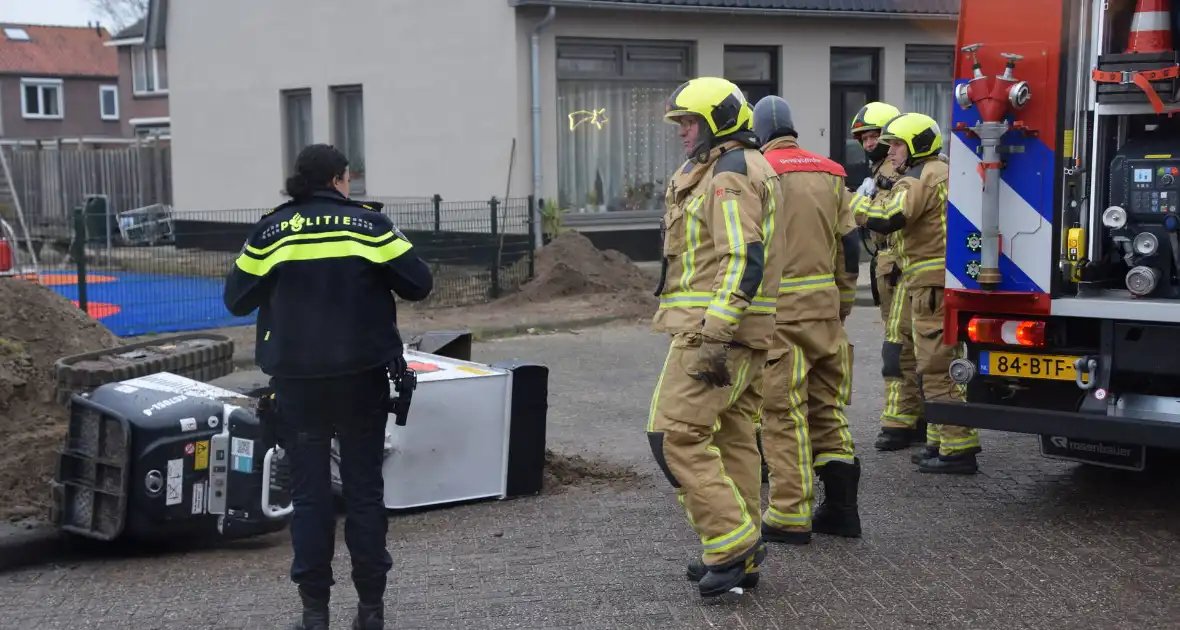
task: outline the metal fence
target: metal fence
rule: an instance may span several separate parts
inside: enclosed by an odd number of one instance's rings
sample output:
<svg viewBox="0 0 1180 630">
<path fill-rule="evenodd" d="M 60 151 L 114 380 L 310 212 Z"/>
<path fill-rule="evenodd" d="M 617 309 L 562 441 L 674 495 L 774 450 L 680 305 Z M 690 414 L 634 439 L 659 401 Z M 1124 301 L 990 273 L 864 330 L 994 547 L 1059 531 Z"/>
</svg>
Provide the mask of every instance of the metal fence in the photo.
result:
<svg viewBox="0 0 1180 630">
<path fill-rule="evenodd" d="M 90 195 L 101 194 L 106 196 L 112 212 L 121 212 L 156 203 L 172 203 L 170 146 L 165 141 L 59 140 L 50 141 L 7 142 L 0 144 L 0 149 L 6 152 L 12 172 L 12 189 L 20 200 L 30 231 L 37 236 L 69 237 L 70 213 Z"/>
<path fill-rule="evenodd" d="M 236 318 L 227 313 L 222 301 L 223 281 L 255 223 L 268 209 L 177 212 L 162 204 L 125 212 L 115 212 L 102 197 L 92 197 L 72 214 L 70 246 L 55 244 L 53 240 L 39 240 L 42 281 L 75 302 L 120 336 L 186 331 L 254 323 L 255 316 Z M 434 290 L 422 307 L 461 306 L 493 300 L 513 291 L 534 276 L 532 197 L 476 202 L 446 202 L 437 196 L 430 198 L 367 198 L 385 204 L 382 210 L 412 243 L 434 273 Z"/>
</svg>

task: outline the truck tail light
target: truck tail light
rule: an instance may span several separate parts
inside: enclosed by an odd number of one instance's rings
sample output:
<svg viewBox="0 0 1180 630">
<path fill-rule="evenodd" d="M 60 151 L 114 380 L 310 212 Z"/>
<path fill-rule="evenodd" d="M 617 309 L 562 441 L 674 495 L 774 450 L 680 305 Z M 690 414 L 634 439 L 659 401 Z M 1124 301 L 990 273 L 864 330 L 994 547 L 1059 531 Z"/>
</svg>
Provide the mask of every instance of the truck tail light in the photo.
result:
<svg viewBox="0 0 1180 630">
<path fill-rule="evenodd" d="M 975 316 L 968 323 L 968 335 L 971 341 L 975 343 L 1032 347 L 1045 347 L 1045 321 L 1019 320 L 981 317 Z"/>
</svg>

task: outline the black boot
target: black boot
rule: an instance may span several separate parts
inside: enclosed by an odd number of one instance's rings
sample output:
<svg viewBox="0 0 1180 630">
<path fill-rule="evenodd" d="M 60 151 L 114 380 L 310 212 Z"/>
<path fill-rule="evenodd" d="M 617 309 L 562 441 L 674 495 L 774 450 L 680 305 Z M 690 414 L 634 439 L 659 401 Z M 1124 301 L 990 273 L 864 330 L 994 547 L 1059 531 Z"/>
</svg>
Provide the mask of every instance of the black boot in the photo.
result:
<svg viewBox="0 0 1180 630">
<path fill-rule="evenodd" d="M 309 595 L 301 588 L 299 592 L 303 607 L 302 618 L 290 627 L 290 630 L 328 630 L 329 616 L 328 608 L 329 602 L 328 597 L 320 598 Z"/>
<path fill-rule="evenodd" d="M 817 510 L 813 519 L 812 530 L 817 533 L 846 537 L 857 538 L 861 536 L 862 530 L 858 512 L 857 493 L 860 475 L 860 463 L 858 458 L 854 458 L 854 463 L 831 461 L 818 468 L 818 474 L 824 485 L 825 491 L 824 500 Z"/>
<path fill-rule="evenodd" d="M 945 474 L 978 474 L 978 466 L 975 451 L 952 455 L 940 455 L 934 458 L 926 459 L 919 463 L 919 471 L 924 473 Z"/>
<path fill-rule="evenodd" d="M 707 571 L 697 584 L 701 597 L 716 597 L 725 594 L 735 588 L 745 587 L 747 580 L 758 575 L 759 565 L 766 555 L 765 546 L 760 540 L 751 552 L 742 557 L 724 565 L 707 567 Z"/>
<path fill-rule="evenodd" d="M 777 528 L 762 522 L 761 529 L 762 540 L 766 542 L 779 543 L 795 545 L 805 545 L 811 542 L 811 530 L 790 530 Z"/>
<path fill-rule="evenodd" d="M 911 456 L 911 462 L 919 465 L 926 460 L 939 457 L 939 448 L 936 446 L 925 446 L 922 451 L 917 452 Z"/>
<path fill-rule="evenodd" d="M 765 559 L 768 553 L 764 543 L 759 543 L 758 549 L 755 553 L 753 560 L 754 570 L 747 572 L 745 580 L 742 582 L 741 587 L 751 589 L 757 586 L 760 578 L 760 574 L 758 568 Z M 698 557 L 688 563 L 686 575 L 688 579 L 693 582 L 698 582 L 702 580 L 708 572 L 708 568 L 701 559 Z"/>
<path fill-rule="evenodd" d="M 383 603 L 370 604 L 358 603 L 356 616 L 351 626 L 352 630 L 384 630 L 385 627 L 383 619 Z"/>
<path fill-rule="evenodd" d="M 887 427 L 883 427 L 880 432 L 874 445 L 877 450 L 884 451 L 892 451 L 901 450 L 907 448 L 916 442 L 922 442 L 925 440 L 924 429 L 920 433 L 917 427 L 911 428 Z"/>
</svg>

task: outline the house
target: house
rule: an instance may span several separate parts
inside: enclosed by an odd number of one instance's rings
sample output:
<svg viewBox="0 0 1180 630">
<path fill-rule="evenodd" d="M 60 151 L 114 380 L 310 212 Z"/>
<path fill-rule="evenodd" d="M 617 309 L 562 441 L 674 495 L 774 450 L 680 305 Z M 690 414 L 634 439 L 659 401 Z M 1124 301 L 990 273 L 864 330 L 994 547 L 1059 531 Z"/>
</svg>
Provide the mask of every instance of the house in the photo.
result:
<svg viewBox="0 0 1180 630">
<path fill-rule="evenodd" d="M 103 45 L 111 36 L 105 29 L 96 26 L 80 27 L 0 24 L 0 137 L 11 140 L 40 139 L 63 137 L 119 137 L 121 133 L 118 75 L 115 52 Z"/>
<path fill-rule="evenodd" d="M 864 154 L 846 132 L 853 115 L 865 102 L 882 99 L 950 121 L 958 0 L 662 0 L 366 0 L 344 12 L 313 0 L 206 0 L 199 3 L 173 3 L 166 24 L 171 67 L 174 203 L 187 210 L 268 207 L 280 202 L 283 179 L 299 149 L 311 142 L 331 142 L 342 148 L 363 171 L 363 193 L 373 197 L 438 195 L 453 201 L 503 197 L 508 182 L 511 196 L 537 195 L 616 227 L 625 222 L 656 234 L 666 177 L 685 159 L 673 127 L 662 122 L 665 99 L 678 84 L 694 76 L 721 75 L 738 83 L 752 99 L 779 93 L 791 102 L 803 146 L 863 171 Z M 651 250 L 648 233 L 639 244 L 623 249 Z"/>
<path fill-rule="evenodd" d="M 117 51 L 119 79 L 120 107 L 123 115 L 123 134 L 128 137 L 169 137 L 169 85 L 167 53 L 163 45 L 163 32 L 158 26 L 164 6 L 157 2 L 150 2 L 147 15 L 118 33 L 105 45 Z"/>
</svg>

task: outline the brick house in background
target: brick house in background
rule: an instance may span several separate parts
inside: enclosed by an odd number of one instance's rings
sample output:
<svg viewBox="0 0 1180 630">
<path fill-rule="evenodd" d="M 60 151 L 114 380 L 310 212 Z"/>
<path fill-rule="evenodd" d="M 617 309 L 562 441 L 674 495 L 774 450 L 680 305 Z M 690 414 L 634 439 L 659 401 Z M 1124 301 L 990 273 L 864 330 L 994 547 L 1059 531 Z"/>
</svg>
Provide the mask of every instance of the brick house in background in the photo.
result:
<svg viewBox="0 0 1180 630">
<path fill-rule="evenodd" d="M 0 24 L 0 137 L 7 139 L 41 139 L 61 137 L 122 137 L 119 101 L 119 74 L 114 50 L 105 46 L 111 35 L 103 28 L 94 26 L 80 27 Z"/>
<path fill-rule="evenodd" d="M 148 15 L 118 33 L 105 45 L 117 50 L 119 75 L 120 105 L 123 112 L 123 134 L 128 137 L 147 137 L 152 136 L 168 138 L 170 130 L 167 55 L 159 27 L 152 27 L 162 19 L 165 8 L 161 3 L 154 1 L 149 3 Z"/>
</svg>

